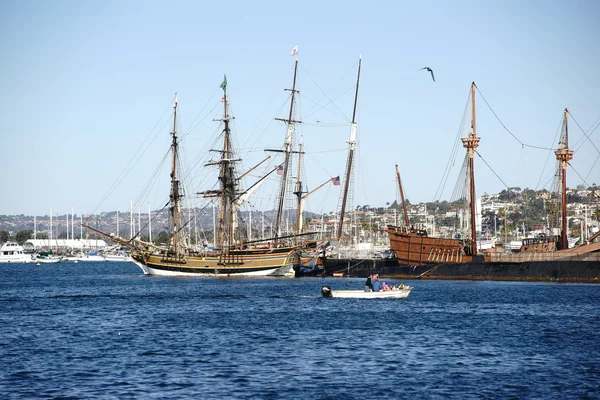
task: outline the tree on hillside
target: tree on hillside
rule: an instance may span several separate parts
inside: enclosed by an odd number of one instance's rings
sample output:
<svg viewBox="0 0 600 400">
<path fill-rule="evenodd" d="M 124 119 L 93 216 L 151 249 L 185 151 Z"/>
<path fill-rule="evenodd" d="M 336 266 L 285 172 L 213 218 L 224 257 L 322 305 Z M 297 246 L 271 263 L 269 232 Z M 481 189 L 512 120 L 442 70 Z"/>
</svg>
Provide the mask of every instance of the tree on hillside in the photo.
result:
<svg viewBox="0 0 600 400">
<path fill-rule="evenodd" d="M 444 213 L 448 212 L 452 210 L 452 205 L 445 200 L 444 200 L 440 202 L 436 200 L 436 204 L 438 208 L 438 212 L 440 213 Z"/>
<path fill-rule="evenodd" d="M 505 189 L 498 194 L 498 199 L 502 201 L 506 201 L 510 200 L 511 197 L 510 192 Z"/>
<path fill-rule="evenodd" d="M 33 234 L 33 231 L 31 230 L 20 230 L 16 235 L 16 241 L 20 244 L 18 245 L 23 245 L 27 240 L 32 238 Z"/>
<path fill-rule="evenodd" d="M 10 241 L 10 234 L 8 231 L 4 230 L 0 231 L 0 242 L 2 243 L 6 243 L 9 239 Z"/>
</svg>

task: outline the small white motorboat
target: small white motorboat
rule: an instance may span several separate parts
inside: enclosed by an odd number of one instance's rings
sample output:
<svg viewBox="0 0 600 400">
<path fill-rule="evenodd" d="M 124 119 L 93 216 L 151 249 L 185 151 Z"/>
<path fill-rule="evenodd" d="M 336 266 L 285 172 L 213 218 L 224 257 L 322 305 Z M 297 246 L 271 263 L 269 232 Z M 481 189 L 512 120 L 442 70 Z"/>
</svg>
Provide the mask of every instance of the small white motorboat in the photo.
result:
<svg viewBox="0 0 600 400">
<path fill-rule="evenodd" d="M 48 255 L 47 256 L 41 255 L 43 256 L 38 255 L 35 259 L 36 264 L 37 263 L 60 263 L 63 258 L 62 256 Z"/>
<path fill-rule="evenodd" d="M 393 290 L 379 291 L 375 292 L 371 291 L 357 290 L 333 290 L 328 286 L 323 286 L 321 290 L 323 297 L 330 298 L 349 298 L 382 299 L 395 298 L 399 299 L 408 297 L 409 294 L 413 287 L 404 285 L 400 285 L 397 289 Z"/>
</svg>

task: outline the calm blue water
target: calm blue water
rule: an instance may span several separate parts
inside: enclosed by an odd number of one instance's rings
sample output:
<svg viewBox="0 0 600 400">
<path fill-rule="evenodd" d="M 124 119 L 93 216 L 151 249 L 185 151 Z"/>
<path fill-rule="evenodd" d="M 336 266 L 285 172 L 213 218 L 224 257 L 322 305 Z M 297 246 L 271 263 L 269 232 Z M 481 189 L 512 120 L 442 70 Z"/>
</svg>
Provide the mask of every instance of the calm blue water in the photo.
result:
<svg viewBox="0 0 600 400">
<path fill-rule="evenodd" d="M 406 300 L 321 299 L 320 288 L 325 283 L 336 289 L 362 288 L 363 279 L 319 279 L 175 278 L 145 277 L 133 263 L 63 263 L 56 265 L 0 265 L 0 398 L 186 398 L 209 399 L 237 398 L 310 399 L 416 398 L 501 399 L 600 398 L 600 285 L 446 281 L 410 281 L 415 288 Z"/>
</svg>

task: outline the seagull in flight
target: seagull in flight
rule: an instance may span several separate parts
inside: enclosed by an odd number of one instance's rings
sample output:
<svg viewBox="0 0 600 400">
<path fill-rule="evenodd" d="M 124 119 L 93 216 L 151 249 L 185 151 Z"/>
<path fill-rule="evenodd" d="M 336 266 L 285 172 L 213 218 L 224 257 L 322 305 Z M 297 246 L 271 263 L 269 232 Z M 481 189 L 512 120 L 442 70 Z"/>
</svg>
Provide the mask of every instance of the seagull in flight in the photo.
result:
<svg viewBox="0 0 600 400">
<path fill-rule="evenodd" d="M 430 67 L 424 67 L 419 70 L 426 70 L 430 72 L 431 74 L 431 76 L 434 82 L 435 82 L 435 79 L 433 71 Z"/>
</svg>

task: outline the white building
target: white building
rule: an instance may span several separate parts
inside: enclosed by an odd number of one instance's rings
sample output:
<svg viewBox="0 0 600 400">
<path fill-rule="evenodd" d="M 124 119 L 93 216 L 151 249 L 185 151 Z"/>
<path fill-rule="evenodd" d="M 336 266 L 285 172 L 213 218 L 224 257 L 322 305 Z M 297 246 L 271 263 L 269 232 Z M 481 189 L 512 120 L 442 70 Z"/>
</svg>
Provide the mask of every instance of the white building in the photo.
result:
<svg viewBox="0 0 600 400">
<path fill-rule="evenodd" d="M 58 248 L 65 249 L 83 250 L 98 249 L 103 249 L 107 247 L 105 240 L 93 239 L 55 239 L 51 240 L 47 239 L 28 239 L 23 245 L 24 251 L 34 251 L 42 249 Z"/>
</svg>

